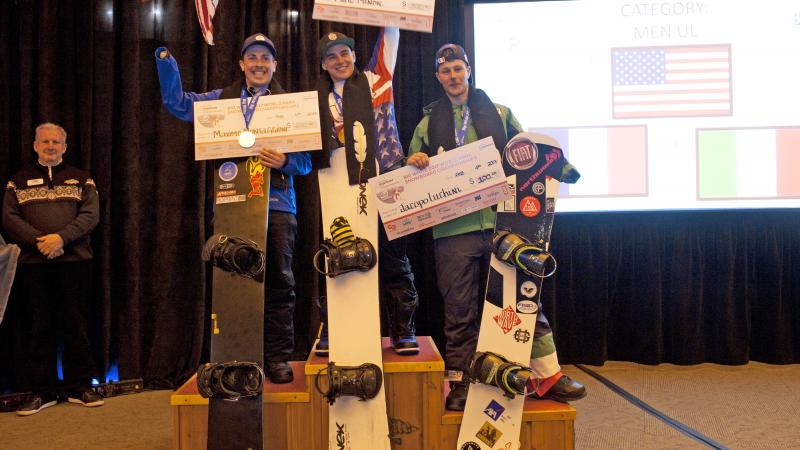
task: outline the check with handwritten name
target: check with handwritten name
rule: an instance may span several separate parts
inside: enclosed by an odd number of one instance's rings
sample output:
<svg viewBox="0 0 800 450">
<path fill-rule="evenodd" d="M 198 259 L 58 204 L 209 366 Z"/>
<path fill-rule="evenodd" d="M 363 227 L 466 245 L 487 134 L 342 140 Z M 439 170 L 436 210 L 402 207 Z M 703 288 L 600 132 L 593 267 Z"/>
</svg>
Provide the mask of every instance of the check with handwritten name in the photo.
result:
<svg viewBox="0 0 800 450">
<path fill-rule="evenodd" d="M 256 135 L 256 143 L 251 148 L 244 148 L 239 145 L 239 135 L 246 130 L 239 98 L 197 102 L 194 103 L 194 120 L 195 160 L 205 160 L 257 155 L 262 147 L 270 148 L 284 153 L 322 149 L 319 120 L 319 108 L 316 90 L 296 93 L 263 96 L 259 99 L 248 129 Z"/>
<path fill-rule="evenodd" d="M 324 20 L 382 27 L 397 27 L 401 29 L 431 33 L 432 29 L 435 1 L 431 0 L 315 0 L 312 18 L 318 20 Z"/>
<path fill-rule="evenodd" d="M 430 158 L 429 166 L 422 171 L 410 165 L 368 180 L 377 197 L 377 205 L 387 236 L 391 240 L 505 201 L 512 196 L 503 171 L 501 156 L 495 147 L 491 136 Z"/>
</svg>

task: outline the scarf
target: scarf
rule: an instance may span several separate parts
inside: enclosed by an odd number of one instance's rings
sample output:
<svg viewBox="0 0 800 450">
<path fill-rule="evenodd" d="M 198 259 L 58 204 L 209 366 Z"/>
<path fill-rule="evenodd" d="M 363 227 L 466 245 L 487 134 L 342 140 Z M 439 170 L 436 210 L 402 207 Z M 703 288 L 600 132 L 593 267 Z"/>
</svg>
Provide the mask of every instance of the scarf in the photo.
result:
<svg viewBox="0 0 800 450">
<path fill-rule="evenodd" d="M 472 125 L 475 129 L 479 140 L 488 136 L 492 136 L 496 148 L 502 150 L 506 145 L 508 138 L 500 116 L 494 104 L 485 92 L 470 86 L 469 89 L 467 105 L 470 109 Z M 454 124 L 452 106 L 449 97 L 445 96 L 434 103 L 431 113 L 428 126 L 429 146 L 425 151 L 430 156 L 435 156 L 440 146 L 446 151 L 457 147 L 454 132 L 456 124 Z"/>
<path fill-rule="evenodd" d="M 356 69 L 351 77 L 345 81 L 342 97 L 344 125 L 345 146 L 349 184 L 353 185 L 366 183 L 369 178 L 376 176 L 375 157 L 375 127 L 373 111 L 371 90 L 366 76 Z M 333 134 L 333 120 L 329 106 L 329 96 L 333 89 L 333 84 L 328 74 L 324 72 L 319 78 L 317 86 L 323 149 L 321 152 L 312 152 L 313 167 L 324 168 L 330 167 L 330 154 L 339 146 L 337 138 Z"/>
</svg>

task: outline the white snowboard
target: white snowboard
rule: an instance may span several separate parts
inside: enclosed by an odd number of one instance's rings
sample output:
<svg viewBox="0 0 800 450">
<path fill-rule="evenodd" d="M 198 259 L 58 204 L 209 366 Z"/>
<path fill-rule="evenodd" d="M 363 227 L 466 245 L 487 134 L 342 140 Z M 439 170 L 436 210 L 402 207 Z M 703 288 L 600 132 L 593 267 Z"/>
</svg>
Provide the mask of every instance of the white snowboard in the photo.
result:
<svg viewBox="0 0 800 450">
<path fill-rule="evenodd" d="M 329 340 L 329 360 L 340 366 L 358 366 L 364 363 L 374 363 L 383 370 L 381 348 L 378 264 L 367 272 L 352 272 L 332 278 L 326 277 Z M 349 185 L 344 147 L 333 151 L 330 168 L 322 169 L 318 171 L 324 235 L 330 239 L 330 226 L 334 219 L 341 216 L 347 218 L 355 235 L 370 242 L 378 252 L 378 214 L 375 204 L 375 198 L 365 179 L 364 187 Z M 329 449 L 368 450 L 390 450 L 390 443 L 384 386 L 385 379 L 377 396 L 367 401 L 361 401 L 355 397 L 341 395 L 329 409 Z"/>
<path fill-rule="evenodd" d="M 541 279 L 537 282 L 534 290 L 518 292 L 516 278 L 517 269 L 498 260 L 492 254 L 490 265 L 502 278 L 502 309 L 488 301 L 484 302 L 480 331 L 477 347 L 478 352 L 490 351 L 503 356 L 511 362 L 525 366 L 529 365 L 538 310 L 530 304 L 537 304 L 541 293 Z M 519 439 L 525 399 L 525 395 L 516 395 L 514 399 L 507 398 L 500 388 L 479 383 L 471 383 L 469 390 L 458 438 L 458 449 L 467 450 L 489 449 L 518 450 L 521 445 Z M 522 195 L 518 189 L 517 174 L 507 172 L 509 185 L 514 186 L 515 194 L 512 199 L 497 206 L 499 227 L 503 221 L 502 214 L 518 214 L 517 205 Z M 545 189 L 546 202 L 542 202 L 542 216 L 545 215 L 545 203 L 554 202 L 558 192 L 559 181 L 548 177 Z M 531 133 L 522 133 L 534 142 L 561 148 L 557 141 L 548 136 Z M 532 230 L 518 229 L 512 231 L 527 237 Z M 518 299 L 526 305 L 524 312 L 517 308 Z M 549 232 L 545 239 L 549 242 Z M 487 291 L 487 298 L 492 294 Z M 528 177 L 519 180 L 524 182 Z"/>
</svg>

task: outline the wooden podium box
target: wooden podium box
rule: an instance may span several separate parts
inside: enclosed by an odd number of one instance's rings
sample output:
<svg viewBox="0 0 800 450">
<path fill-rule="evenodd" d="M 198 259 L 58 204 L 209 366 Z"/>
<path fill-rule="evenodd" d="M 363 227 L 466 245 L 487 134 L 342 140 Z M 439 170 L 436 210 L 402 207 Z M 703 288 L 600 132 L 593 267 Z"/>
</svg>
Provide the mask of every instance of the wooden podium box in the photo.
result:
<svg viewBox="0 0 800 450">
<path fill-rule="evenodd" d="M 313 412 L 309 407 L 309 389 L 305 377 L 301 376 L 305 362 L 301 361 L 289 362 L 295 374 L 293 383 L 279 384 L 265 383 L 263 389 L 264 410 L 263 411 L 265 448 L 285 449 L 290 448 L 286 439 L 294 434 L 307 432 L 309 427 L 318 420 L 311 416 Z M 207 430 L 208 400 L 200 396 L 197 386 L 195 374 L 171 395 L 170 402 L 172 409 L 173 433 L 173 449 L 206 449 L 207 439 Z"/>
<path fill-rule="evenodd" d="M 419 336 L 420 354 L 412 356 L 398 356 L 391 348 L 388 338 L 383 339 L 383 369 L 392 448 L 396 450 L 455 450 L 462 413 L 444 410 L 444 400 L 448 387 L 444 379 L 444 362 L 431 338 Z M 307 361 L 290 362 L 296 378 L 293 383 L 279 385 L 264 383 L 264 424 L 265 450 L 327 450 L 328 410 L 327 400 L 315 389 L 315 379 L 320 370 L 327 367 L 328 360 L 312 354 Z M 541 449 L 574 449 L 574 411 L 571 406 L 550 401 L 526 400 L 520 441 L 524 450 Z M 194 376 L 171 395 L 173 426 L 173 449 L 206 449 L 208 400 L 199 395 Z M 320 380 L 320 387 L 326 391 L 327 383 L 324 376 Z"/>
<path fill-rule="evenodd" d="M 540 400 L 526 399 L 523 411 L 523 420 L 519 440 L 521 444 L 520 449 L 525 450 L 557 450 L 574 450 L 574 422 L 576 415 L 575 409 L 571 405 L 549 400 Z M 445 410 L 442 417 L 441 448 L 446 449 L 456 449 L 460 424 L 464 413 Z M 447 383 L 444 388 L 444 398 L 449 390 Z"/>
<path fill-rule="evenodd" d="M 443 407 L 441 389 L 444 373 L 444 362 L 431 338 L 426 336 L 418 338 L 420 353 L 412 356 L 399 356 L 392 350 L 389 338 L 382 338 L 382 354 L 390 438 L 394 449 L 434 449 L 441 448 L 439 433 Z M 319 430 L 320 435 L 314 446 L 297 448 L 320 449 L 327 449 L 328 417 L 328 402 L 313 388 L 311 394 L 311 406 L 323 410 L 324 421 Z M 327 367 L 328 360 L 312 354 L 306 366 L 306 374 L 312 384 L 317 373 Z M 327 390 L 326 383 L 321 389 Z"/>
</svg>

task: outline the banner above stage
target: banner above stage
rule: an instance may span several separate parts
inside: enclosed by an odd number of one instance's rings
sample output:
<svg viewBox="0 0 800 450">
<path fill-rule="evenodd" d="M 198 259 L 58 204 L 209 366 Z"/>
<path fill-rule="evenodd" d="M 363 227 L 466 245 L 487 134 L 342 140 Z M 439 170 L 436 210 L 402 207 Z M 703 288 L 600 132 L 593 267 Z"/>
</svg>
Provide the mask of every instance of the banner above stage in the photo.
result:
<svg viewBox="0 0 800 450">
<path fill-rule="evenodd" d="M 323 20 L 381 27 L 397 27 L 401 29 L 430 33 L 432 32 L 434 9 L 435 4 L 434 0 L 315 0 L 312 18 L 318 20 Z"/>
</svg>

